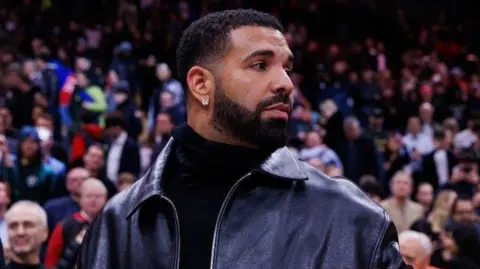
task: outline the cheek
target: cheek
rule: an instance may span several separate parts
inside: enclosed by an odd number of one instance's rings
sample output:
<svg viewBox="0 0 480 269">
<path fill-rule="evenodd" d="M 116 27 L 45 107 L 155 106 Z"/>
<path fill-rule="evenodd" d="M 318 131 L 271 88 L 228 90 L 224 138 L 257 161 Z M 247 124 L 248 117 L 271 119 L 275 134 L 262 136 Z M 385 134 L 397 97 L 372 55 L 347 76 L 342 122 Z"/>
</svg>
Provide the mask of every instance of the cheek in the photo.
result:
<svg viewBox="0 0 480 269">
<path fill-rule="evenodd" d="M 259 102 L 266 98 L 268 94 L 268 83 L 266 79 L 261 79 L 261 75 L 257 75 L 252 72 L 248 70 L 237 70 L 226 76 L 226 80 L 221 80 L 223 81 L 220 85 L 220 90 L 223 90 L 228 98 L 247 108 L 252 111 L 255 110 Z"/>
</svg>

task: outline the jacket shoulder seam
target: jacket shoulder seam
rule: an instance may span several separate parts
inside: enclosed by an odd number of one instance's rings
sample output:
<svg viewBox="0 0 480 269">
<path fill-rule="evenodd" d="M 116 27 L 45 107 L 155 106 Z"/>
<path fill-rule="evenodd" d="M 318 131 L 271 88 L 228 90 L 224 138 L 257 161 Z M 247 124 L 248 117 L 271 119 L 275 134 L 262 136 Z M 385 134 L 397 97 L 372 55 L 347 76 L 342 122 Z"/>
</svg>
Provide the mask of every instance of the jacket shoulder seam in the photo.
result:
<svg viewBox="0 0 480 269">
<path fill-rule="evenodd" d="M 372 256 L 371 259 L 370 264 L 368 268 L 370 269 L 374 269 L 375 264 L 375 260 L 377 256 L 379 251 L 380 251 L 380 247 L 384 239 L 386 232 L 388 228 L 388 218 L 384 209 L 383 211 L 383 221 L 382 228 L 380 232 L 380 236 L 375 245 L 374 251 Z"/>
</svg>

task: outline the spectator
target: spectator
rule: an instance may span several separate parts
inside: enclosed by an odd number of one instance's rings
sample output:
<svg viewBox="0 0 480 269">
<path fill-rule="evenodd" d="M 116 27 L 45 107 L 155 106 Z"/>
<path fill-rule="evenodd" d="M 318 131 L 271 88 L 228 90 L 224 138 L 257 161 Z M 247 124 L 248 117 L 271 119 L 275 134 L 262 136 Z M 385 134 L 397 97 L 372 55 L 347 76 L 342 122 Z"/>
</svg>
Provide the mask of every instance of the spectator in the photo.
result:
<svg viewBox="0 0 480 269">
<path fill-rule="evenodd" d="M 10 189 L 7 183 L 5 182 L 1 182 L 0 180 L 0 239 L 4 246 L 8 246 L 9 244 L 7 229 L 7 223 L 5 219 L 5 215 L 9 206 L 11 201 L 10 194 Z"/>
<path fill-rule="evenodd" d="M 433 136 L 434 138 L 434 145 L 435 149 L 430 153 L 423 156 L 422 163 L 422 174 L 417 177 L 421 178 L 424 181 L 429 182 L 433 187 L 435 191 L 442 187 L 449 182 L 454 167 L 457 163 L 457 159 L 453 152 L 448 148 L 446 133 L 443 129 L 436 129 Z"/>
<path fill-rule="evenodd" d="M 452 171 L 452 175 L 449 182 L 446 184 L 445 188 L 449 188 L 454 190 L 461 195 L 472 196 L 479 181 L 479 174 L 478 165 L 472 152 L 470 150 L 459 153 L 458 158 L 458 165 L 455 166 Z"/>
<path fill-rule="evenodd" d="M 152 139 L 155 141 L 151 158 L 152 165 L 154 161 L 166 145 L 170 138 L 170 134 L 174 125 L 172 119 L 170 115 L 166 113 L 159 113 L 156 118 L 155 131 L 151 133 Z"/>
<path fill-rule="evenodd" d="M 433 252 L 433 247 L 431 242 L 429 238 L 424 234 L 414 231 L 406 230 L 399 234 L 399 244 L 402 255 L 406 263 L 412 265 L 414 269 L 435 269 L 435 267 L 430 266 L 430 259 Z"/>
<path fill-rule="evenodd" d="M 442 243 L 441 247 L 432 255 L 432 264 L 441 268 L 450 269 L 462 268 L 463 269 L 476 269 L 480 268 L 480 260 L 478 254 L 478 249 L 480 249 L 480 245 L 478 231 L 470 224 L 462 224 L 457 226 L 452 226 L 446 229 L 441 238 Z"/>
<path fill-rule="evenodd" d="M 168 64 L 164 63 L 159 63 L 156 68 L 156 74 L 158 78 L 162 84 L 162 88 L 156 91 L 167 91 L 173 94 L 173 105 L 182 105 L 184 102 L 184 91 L 181 83 L 177 80 L 172 77 L 172 73 Z"/>
<path fill-rule="evenodd" d="M 431 152 L 434 148 L 432 137 L 424 133 L 423 133 L 419 117 L 411 117 L 408 121 L 408 130 L 407 134 L 403 137 L 403 142 L 413 161 L 418 161 L 423 154 L 427 154 Z"/>
<path fill-rule="evenodd" d="M 126 172 L 122 173 L 118 176 L 118 185 L 117 183 L 118 192 L 120 192 L 131 187 L 136 180 L 136 178 L 133 174 Z"/>
<path fill-rule="evenodd" d="M 457 198 L 453 204 L 451 214 L 452 219 L 454 223 L 465 224 L 476 224 L 477 228 L 478 226 L 478 222 L 476 218 L 472 200 L 467 196 L 459 196 Z"/>
<path fill-rule="evenodd" d="M 114 113 L 108 115 L 106 119 L 105 129 L 106 135 L 112 139 L 107 155 L 106 169 L 108 181 L 109 180 L 114 183 L 117 183 L 118 175 L 124 172 L 129 172 L 139 177 L 140 169 L 140 163 L 139 148 L 137 143 L 134 139 L 129 138 L 125 130 L 125 123 L 122 114 L 113 112 Z"/>
<path fill-rule="evenodd" d="M 399 233 L 409 229 L 412 224 L 417 220 L 422 218 L 425 214 L 423 207 L 419 204 L 411 201 L 410 197 L 412 193 L 413 183 L 410 175 L 404 172 L 397 172 L 393 177 L 391 181 L 391 189 L 392 197 L 389 198 L 381 202 L 381 206 L 385 209 L 392 219 Z"/>
<path fill-rule="evenodd" d="M 66 151 L 63 145 L 57 141 L 55 141 L 54 132 L 55 132 L 54 119 L 51 115 L 47 113 L 43 113 L 37 118 L 35 122 L 35 126 L 40 137 L 42 141 L 42 149 L 44 152 L 45 158 L 45 162 L 51 166 L 52 166 L 52 170 L 56 171 L 62 175 L 66 172 L 66 165 L 68 162 L 68 156 Z"/>
<path fill-rule="evenodd" d="M 44 207 L 47 214 L 48 220 L 48 224 L 49 230 L 53 230 L 56 224 L 63 219 L 71 215 L 79 210 L 80 188 L 84 181 L 89 177 L 89 173 L 86 169 L 82 168 L 73 168 L 68 174 L 66 180 L 66 188 L 69 194 L 62 197 L 57 198 L 47 201 Z"/>
<path fill-rule="evenodd" d="M 360 188 L 373 200 L 379 204 L 380 204 L 384 196 L 384 195 L 381 184 L 379 184 L 377 180 L 373 177 L 365 178 L 365 177 L 360 180 Z"/>
<path fill-rule="evenodd" d="M 3 158 L 3 164 L 5 168 L 4 177 L 11 187 L 12 193 L 12 201 L 27 199 L 37 202 L 42 205 L 49 199 L 59 195 L 59 189 L 57 179 L 53 173 L 43 162 L 43 158 L 40 146 L 40 139 L 37 132 L 34 128 L 28 126 L 21 129 L 18 155 L 14 161 L 9 158 Z M 1 149 L 3 156 L 10 156 L 4 140 Z"/>
<path fill-rule="evenodd" d="M 34 202 L 24 200 L 14 203 L 5 215 L 8 227 L 8 236 L 9 238 L 11 255 L 7 258 L 10 261 L 7 267 L 8 269 L 23 268 L 41 269 L 43 266 L 40 261 L 40 252 L 42 244 L 46 241 L 48 236 L 47 215 L 41 206 Z"/>
<path fill-rule="evenodd" d="M 80 211 L 75 212 L 73 215 L 65 217 L 62 221 L 56 225 L 49 240 L 45 260 L 45 265 L 49 268 L 56 268 L 56 266 L 61 266 L 65 268 L 72 268 L 73 266 L 75 255 L 72 257 L 65 257 L 66 251 L 65 253 L 66 248 L 70 247 L 72 252 L 76 254 L 76 250 L 72 248 L 71 244 L 80 233 L 84 233 L 89 223 L 93 220 L 104 205 L 107 199 L 107 190 L 101 181 L 97 179 L 91 178 L 85 180 L 81 185 L 79 196 Z M 77 248 L 80 246 L 76 244 Z"/>
<path fill-rule="evenodd" d="M 122 113 L 125 123 L 125 129 L 130 137 L 135 140 L 137 139 L 142 130 L 142 124 L 140 118 L 139 111 L 134 101 L 129 96 L 130 88 L 127 81 L 119 81 L 113 88 L 113 95 L 116 106 L 115 110 Z"/>
<path fill-rule="evenodd" d="M 428 183 L 424 182 L 420 183 L 417 189 L 416 195 L 415 198 L 418 203 L 423 206 L 424 210 L 424 212 L 430 212 L 432 204 L 434 197 L 434 191 L 432 185 Z"/>
<path fill-rule="evenodd" d="M 334 151 L 329 148 L 323 143 L 321 135 L 318 132 L 312 131 L 307 134 L 305 144 L 306 147 L 301 150 L 299 154 L 300 159 L 307 161 L 313 158 L 320 159 L 324 165 L 333 165 L 340 168 L 343 168 L 342 164 L 340 160 Z"/>
<path fill-rule="evenodd" d="M 428 235 L 435 247 L 439 245 L 440 233 L 444 231 L 445 227 L 449 220 L 451 209 L 452 211 L 452 206 L 456 198 L 456 193 L 452 191 L 448 190 L 444 190 L 439 193 L 436 198 L 433 207 L 431 211 L 426 218 L 420 219 L 413 223 L 410 229 L 421 232 Z"/>
<path fill-rule="evenodd" d="M 476 130 L 476 129 L 480 129 L 480 125 L 478 123 L 477 125 L 478 119 L 478 117 L 472 117 L 468 119 L 467 128 L 455 135 L 454 140 L 454 145 L 456 150 L 459 151 L 463 150 L 468 149 L 477 141 Z"/>
<path fill-rule="evenodd" d="M 364 136 L 361 131 L 360 124 L 356 118 L 351 117 L 346 119 L 345 118 L 344 129 L 346 139 L 346 143 L 339 145 L 336 150 L 345 169 L 343 170 L 346 172 L 345 176 L 355 182 L 359 180 L 361 176 L 369 174 L 374 176 L 381 181 L 381 161 L 378 152 L 372 139 Z M 367 158 L 364 158 L 365 155 L 371 157 Z"/>
</svg>

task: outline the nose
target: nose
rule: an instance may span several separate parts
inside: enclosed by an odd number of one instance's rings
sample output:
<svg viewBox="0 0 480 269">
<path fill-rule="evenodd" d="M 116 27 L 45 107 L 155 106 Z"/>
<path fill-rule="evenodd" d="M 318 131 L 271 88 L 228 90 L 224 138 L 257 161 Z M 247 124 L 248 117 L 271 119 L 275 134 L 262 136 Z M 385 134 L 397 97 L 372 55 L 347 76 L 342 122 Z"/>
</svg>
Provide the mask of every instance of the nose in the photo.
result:
<svg viewBox="0 0 480 269">
<path fill-rule="evenodd" d="M 283 69 L 281 69 L 277 74 L 276 78 L 273 80 L 273 84 L 271 88 L 271 91 L 275 94 L 283 93 L 284 94 L 288 96 L 292 94 L 294 87 L 293 83 L 290 77 L 287 72 Z"/>
</svg>

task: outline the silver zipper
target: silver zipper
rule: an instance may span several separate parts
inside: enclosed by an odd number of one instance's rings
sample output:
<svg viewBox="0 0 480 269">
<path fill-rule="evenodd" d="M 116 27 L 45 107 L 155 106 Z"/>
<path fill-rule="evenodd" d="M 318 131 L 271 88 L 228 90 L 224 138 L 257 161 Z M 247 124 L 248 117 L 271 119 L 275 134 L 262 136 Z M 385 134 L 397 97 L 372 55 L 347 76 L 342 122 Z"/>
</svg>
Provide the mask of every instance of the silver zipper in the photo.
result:
<svg viewBox="0 0 480 269">
<path fill-rule="evenodd" d="M 234 193 L 241 183 L 253 173 L 250 172 L 239 179 L 232 187 L 227 194 L 226 198 L 223 202 L 219 212 L 215 226 L 215 230 L 214 231 L 212 248 L 211 253 L 210 269 L 214 269 L 215 263 L 215 257 L 219 231 L 221 222 L 227 206 Z"/>
<path fill-rule="evenodd" d="M 178 212 L 174 204 L 168 197 L 162 196 L 161 197 L 161 198 L 167 201 L 171 206 L 173 210 L 174 214 L 175 224 L 176 244 L 176 254 L 175 269 L 179 269 L 180 261 L 180 247 L 181 243 L 180 238 L 180 228 Z"/>
</svg>

